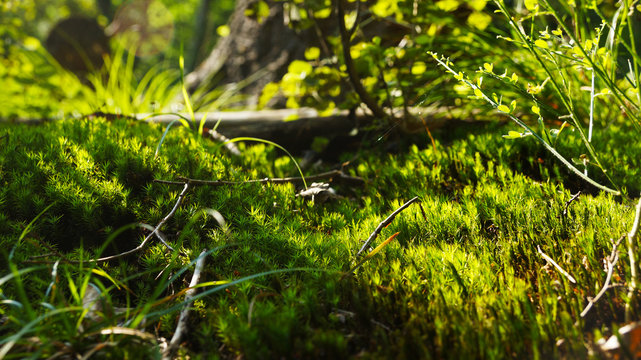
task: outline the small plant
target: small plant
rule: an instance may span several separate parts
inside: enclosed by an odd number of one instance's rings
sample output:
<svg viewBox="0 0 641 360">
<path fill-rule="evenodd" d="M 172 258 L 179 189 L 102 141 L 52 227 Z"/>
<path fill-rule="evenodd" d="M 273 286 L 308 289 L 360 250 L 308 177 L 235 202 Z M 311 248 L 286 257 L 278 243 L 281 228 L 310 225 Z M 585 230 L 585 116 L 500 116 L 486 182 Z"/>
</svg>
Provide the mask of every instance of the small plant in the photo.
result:
<svg viewBox="0 0 641 360">
<path fill-rule="evenodd" d="M 641 130 L 641 99 L 638 86 L 640 61 L 635 48 L 635 31 L 632 27 L 632 14 L 638 11 L 632 2 L 622 1 L 606 16 L 595 3 L 585 7 L 579 7 L 573 2 L 560 1 L 560 6 L 552 6 L 548 0 L 525 1 L 526 13 L 513 15 L 502 0 L 493 1 L 508 22 L 512 37 L 498 36 L 502 40 L 513 44 L 530 56 L 524 58 L 523 65 L 529 69 L 527 87 L 516 73 L 509 74 L 509 68 L 502 74 L 493 72 L 498 64 L 484 63 L 474 79 L 457 70 L 449 59 L 432 53 L 434 59 L 458 80 L 469 88 L 473 98 L 485 101 L 524 129 L 524 133 L 511 131 L 503 138 L 514 139 L 532 136 L 572 172 L 598 189 L 618 195 L 624 194 L 625 189 L 610 175 L 611 171 L 601 159 L 608 148 L 599 149 L 593 145 L 593 138 L 599 131 L 606 132 L 608 127 L 615 125 L 618 132 L 622 129 Z M 636 237 L 641 201 L 637 207 L 634 224 L 627 236 L 627 241 L 630 269 L 625 320 L 629 321 L 636 305 L 638 274 Z M 581 161 L 571 162 L 556 149 L 561 133 L 567 127 L 578 133 L 586 153 L 580 155 Z M 596 182 L 589 175 L 589 168 L 597 168 L 614 189 Z M 589 14 L 597 15 L 602 20 L 598 26 L 590 27 Z M 559 129 L 549 129 L 548 124 L 563 121 Z M 536 119 L 538 131 L 528 124 L 528 119 Z M 484 82 L 484 78 L 495 79 L 495 87 Z M 626 64 L 628 72 L 619 70 L 619 64 Z M 529 101 L 523 110 L 518 105 Z M 576 166 L 584 166 L 583 172 Z M 627 27 L 627 32 L 620 30 Z"/>
</svg>

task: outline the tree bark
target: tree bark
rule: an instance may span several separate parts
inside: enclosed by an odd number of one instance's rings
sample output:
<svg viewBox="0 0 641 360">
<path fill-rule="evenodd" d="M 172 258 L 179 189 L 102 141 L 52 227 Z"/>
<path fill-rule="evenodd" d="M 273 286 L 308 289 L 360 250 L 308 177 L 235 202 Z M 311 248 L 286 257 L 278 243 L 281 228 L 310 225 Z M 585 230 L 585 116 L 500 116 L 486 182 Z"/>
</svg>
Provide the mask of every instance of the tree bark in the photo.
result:
<svg viewBox="0 0 641 360">
<path fill-rule="evenodd" d="M 263 87 L 270 82 L 279 81 L 286 72 L 290 61 L 304 58 L 304 52 L 308 45 L 315 40 L 315 34 L 308 30 L 298 32 L 288 27 L 285 21 L 284 7 L 282 2 L 267 1 L 270 9 L 268 17 L 263 18 L 249 17 L 244 13 L 257 1 L 253 0 L 238 0 L 234 11 L 229 19 L 230 35 L 220 39 L 206 60 L 185 77 L 185 84 L 188 90 L 192 91 L 201 86 L 211 87 L 231 83 L 238 83 L 261 71 L 261 77 L 244 88 L 243 93 L 249 95 L 245 105 L 251 108 L 256 105 Z M 215 77 L 218 81 L 210 83 Z"/>
</svg>

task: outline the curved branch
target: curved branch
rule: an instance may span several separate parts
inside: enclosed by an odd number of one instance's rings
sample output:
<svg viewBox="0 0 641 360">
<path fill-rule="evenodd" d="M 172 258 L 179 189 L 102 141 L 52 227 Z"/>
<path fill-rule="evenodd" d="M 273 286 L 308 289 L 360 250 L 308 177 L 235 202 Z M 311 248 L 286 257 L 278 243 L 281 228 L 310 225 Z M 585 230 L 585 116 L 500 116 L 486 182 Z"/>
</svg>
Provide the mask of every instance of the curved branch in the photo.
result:
<svg viewBox="0 0 641 360">
<path fill-rule="evenodd" d="M 358 95 L 363 103 L 370 109 L 375 116 L 382 119 L 386 119 L 390 117 L 378 104 L 374 98 L 365 90 L 356 71 L 355 66 L 350 51 L 350 36 L 345 23 L 345 12 L 343 2 L 345 0 L 335 0 L 336 4 L 338 23 L 344 59 L 349 79 L 355 91 Z"/>
</svg>

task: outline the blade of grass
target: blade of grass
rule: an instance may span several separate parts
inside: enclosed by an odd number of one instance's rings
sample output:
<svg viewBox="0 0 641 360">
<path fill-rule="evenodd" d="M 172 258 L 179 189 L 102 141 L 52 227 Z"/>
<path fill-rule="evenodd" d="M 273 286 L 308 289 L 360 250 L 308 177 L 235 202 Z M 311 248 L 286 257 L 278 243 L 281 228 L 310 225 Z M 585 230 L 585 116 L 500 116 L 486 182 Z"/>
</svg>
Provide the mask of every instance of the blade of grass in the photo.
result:
<svg viewBox="0 0 641 360">
<path fill-rule="evenodd" d="M 189 303 L 223 290 L 235 285 L 254 279 L 274 274 L 297 272 L 322 271 L 331 272 L 328 270 L 313 268 L 293 268 L 289 269 L 280 269 L 267 271 L 247 276 L 202 292 L 196 295 L 187 301 L 183 301 L 167 309 L 149 313 L 145 317 L 147 320 L 160 317 L 164 315 L 169 314 L 181 309 Z"/>
<path fill-rule="evenodd" d="M 181 119 L 176 119 L 169 123 L 160 139 L 155 152 L 154 157 L 155 159 L 158 155 L 160 151 L 162 145 L 170 129 L 176 122 L 181 121 L 181 122 L 185 127 L 185 121 L 182 117 Z"/>
<path fill-rule="evenodd" d="M 186 108 L 190 116 L 192 124 L 195 124 L 195 117 L 194 113 L 189 94 L 185 86 L 184 79 L 184 58 L 181 50 L 181 54 L 179 58 L 180 77 L 181 81 L 181 89 Z M 186 124 L 182 124 L 188 127 Z"/>
<path fill-rule="evenodd" d="M 344 276 L 346 276 L 352 273 L 379 252 L 400 234 L 401 233 L 397 232 L 396 233 L 392 235 L 369 253 L 347 272 Z"/>
<path fill-rule="evenodd" d="M 203 135 L 204 125 L 205 125 L 208 113 L 205 113 L 202 117 L 199 124 L 198 131 L 198 135 L 202 136 Z M 217 123 L 217 125 L 220 121 L 220 118 Z"/>
<path fill-rule="evenodd" d="M 258 142 L 271 145 L 285 152 L 294 163 L 300 175 L 306 190 L 308 187 L 303 174 L 302 170 L 292 154 L 280 145 L 274 142 L 267 140 L 258 138 L 248 137 L 238 137 L 229 140 L 229 141 L 222 144 L 224 145 L 228 143 L 232 143 L 244 141 L 249 141 Z"/>
</svg>

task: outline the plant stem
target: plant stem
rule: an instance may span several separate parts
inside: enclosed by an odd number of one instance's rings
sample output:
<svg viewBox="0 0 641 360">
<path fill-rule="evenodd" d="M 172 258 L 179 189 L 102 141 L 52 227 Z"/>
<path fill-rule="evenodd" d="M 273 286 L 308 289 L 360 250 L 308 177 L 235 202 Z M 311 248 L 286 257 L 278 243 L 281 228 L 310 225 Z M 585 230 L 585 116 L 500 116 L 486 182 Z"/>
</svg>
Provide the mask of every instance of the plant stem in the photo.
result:
<svg viewBox="0 0 641 360">
<path fill-rule="evenodd" d="M 636 206 L 635 218 L 631 229 L 627 237 L 627 243 L 630 266 L 630 274 L 631 278 L 628 287 L 628 301 L 625 310 L 625 318 L 626 322 L 631 321 L 636 301 L 636 291 L 638 274 L 636 260 L 636 249 L 635 238 L 637 234 L 641 217 L 641 197 Z"/>
<path fill-rule="evenodd" d="M 388 115 L 378 104 L 374 98 L 369 94 L 362 84 L 359 76 L 356 70 L 350 51 L 350 42 L 351 38 L 345 24 L 345 12 L 343 2 L 345 0 L 335 0 L 337 12 L 337 16 L 342 47 L 345 64 L 350 82 L 351 82 L 355 92 L 357 93 L 363 102 L 372 112 L 378 119 L 387 119 Z"/>
<path fill-rule="evenodd" d="M 610 183 L 617 188 L 617 192 L 620 192 L 619 187 L 614 181 L 601 163 L 596 151 L 588 139 L 582 126 L 579 121 L 579 117 L 576 113 L 571 103 L 571 99 L 561 88 L 552 72 L 535 49 L 531 39 L 526 36 L 516 24 L 514 19 L 510 15 L 502 0 L 495 2 L 521 40 L 527 47 L 530 52 L 541 66 L 545 72 L 564 106 L 568 111 L 576 129 L 578 130 L 579 134 L 596 165 L 600 168 Z M 547 1 L 545 0 L 546 10 L 550 11 L 564 31 L 570 36 L 575 43 L 579 44 L 576 38 L 570 33 L 568 28 L 564 25 L 562 20 Z M 588 55 L 583 47 L 577 45 L 586 59 L 592 67 L 593 71 L 598 71 L 600 70 Z M 599 75 L 604 81 L 609 82 L 604 73 L 600 72 Z M 614 95 L 621 104 L 622 102 L 618 97 L 618 93 L 613 91 Z"/>
<path fill-rule="evenodd" d="M 617 189 L 612 189 L 606 186 L 600 184 L 593 180 L 575 167 L 566 159 L 552 146 L 520 119 L 509 113 L 502 112 L 512 120 L 527 131 L 533 135 L 541 144 L 570 170 L 589 183 L 597 188 L 615 195 L 621 195 L 621 191 Z M 493 108 L 498 108 L 499 104 L 493 100 L 479 87 L 474 84 L 469 80 L 465 78 L 459 79 L 462 81 L 473 89 L 477 89 L 482 92 L 483 99 L 489 103 Z M 457 77 L 457 72 L 448 65 L 449 60 L 443 61 L 435 56 L 437 54 L 433 54 L 435 60 L 448 71 Z M 610 182 L 617 186 L 611 180 Z"/>
</svg>

